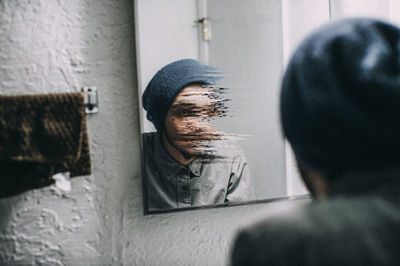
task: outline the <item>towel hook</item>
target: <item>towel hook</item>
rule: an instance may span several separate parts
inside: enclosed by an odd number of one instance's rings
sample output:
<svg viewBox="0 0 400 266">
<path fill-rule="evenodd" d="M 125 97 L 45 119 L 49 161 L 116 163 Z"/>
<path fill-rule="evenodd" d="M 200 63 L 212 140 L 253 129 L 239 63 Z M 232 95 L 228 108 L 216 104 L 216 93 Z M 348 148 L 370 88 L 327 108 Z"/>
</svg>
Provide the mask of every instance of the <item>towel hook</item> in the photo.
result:
<svg viewBox="0 0 400 266">
<path fill-rule="evenodd" d="M 98 96 L 97 87 L 83 87 L 82 90 L 85 96 L 85 98 L 84 102 L 86 106 L 86 108 L 85 112 L 88 114 L 97 113 L 99 104 L 98 103 Z"/>
</svg>

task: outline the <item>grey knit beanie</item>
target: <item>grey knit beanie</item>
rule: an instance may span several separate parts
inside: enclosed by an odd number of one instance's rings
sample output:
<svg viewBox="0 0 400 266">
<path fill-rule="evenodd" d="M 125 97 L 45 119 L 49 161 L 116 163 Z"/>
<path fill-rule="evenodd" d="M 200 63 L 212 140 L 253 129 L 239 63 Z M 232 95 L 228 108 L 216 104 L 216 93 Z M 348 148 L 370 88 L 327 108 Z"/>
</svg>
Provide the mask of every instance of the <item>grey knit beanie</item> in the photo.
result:
<svg viewBox="0 0 400 266">
<path fill-rule="evenodd" d="M 284 134 L 290 142 L 299 161 L 316 169 L 331 173 L 343 173 L 360 169 L 398 167 L 400 162 L 400 28 L 378 20 L 359 18 L 357 19 L 346 19 L 328 24 L 317 30 L 301 43 L 292 57 L 284 76 L 281 93 L 281 117 Z"/>
<path fill-rule="evenodd" d="M 211 86 L 216 84 L 219 78 L 215 68 L 211 66 L 203 64 L 197 60 L 191 59 L 185 59 L 176 61 L 165 66 L 155 74 L 144 91 L 142 98 L 143 107 L 147 112 L 147 119 L 152 122 L 157 130 L 160 131 L 163 129 L 166 115 L 177 94 L 185 87 L 192 84 L 208 85 Z"/>
</svg>

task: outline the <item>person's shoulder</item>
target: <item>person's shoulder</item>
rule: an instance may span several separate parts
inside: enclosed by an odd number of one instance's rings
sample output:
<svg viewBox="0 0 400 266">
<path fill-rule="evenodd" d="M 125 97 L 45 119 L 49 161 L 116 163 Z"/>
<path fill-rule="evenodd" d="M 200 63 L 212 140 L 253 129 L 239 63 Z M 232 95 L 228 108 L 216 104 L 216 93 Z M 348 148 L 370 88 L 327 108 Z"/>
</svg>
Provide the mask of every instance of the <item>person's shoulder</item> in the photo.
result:
<svg viewBox="0 0 400 266">
<path fill-rule="evenodd" d="M 330 200 L 313 201 L 309 204 L 298 206 L 293 205 L 292 207 L 281 211 L 278 210 L 274 213 L 272 213 L 250 226 L 246 229 L 249 233 L 256 232 L 254 235 L 261 236 L 264 234 L 269 234 L 271 235 L 281 231 L 289 232 L 293 233 L 300 232 L 304 234 L 310 233 L 314 235 L 321 229 L 323 231 L 328 232 L 327 228 L 322 228 L 325 227 L 338 225 L 348 218 L 349 215 L 354 216 L 354 209 L 358 210 L 357 216 L 369 213 L 371 206 L 370 202 L 362 200 L 351 200 L 344 198 L 337 198 Z M 353 216 L 353 221 L 355 222 L 355 218 Z"/>
<path fill-rule="evenodd" d="M 146 133 L 142 133 L 142 138 L 144 143 L 147 144 L 154 143 L 155 141 L 156 135 L 157 137 L 157 132 L 144 132 Z"/>
<path fill-rule="evenodd" d="M 153 151 L 155 146 L 157 136 L 158 136 L 157 132 L 144 132 L 146 133 L 142 133 L 142 137 L 143 149 L 144 152 Z"/>
<path fill-rule="evenodd" d="M 240 230 L 235 239 L 232 251 L 231 262 L 233 266 L 251 265 L 287 265 L 282 263 L 278 264 L 278 262 L 283 262 L 282 260 L 277 258 L 281 255 L 283 260 L 291 251 L 289 246 L 294 246 L 296 243 L 288 243 L 293 241 L 298 242 L 301 238 L 298 234 L 305 230 L 300 230 L 301 227 L 307 228 L 307 224 L 304 219 L 305 206 L 297 209 L 290 208 L 284 211 L 275 211 L 275 213 L 271 214 L 255 223 Z"/>
<path fill-rule="evenodd" d="M 263 218 L 259 218 L 258 221 L 241 230 L 238 235 L 237 245 L 246 242 L 254 244 L 256 243 L 261 246 L 265 246 L 264 244 L 270 245 L 272 242 L 276 246 L 280 244 L 280 242 L 285 242 L 287 238 L 293 238 L 295 233 L 302 231 L 303 233 L 307 231 L 309 220 L 308 216 L 309 210 L 309 206 L 307 205 L 296 207 L 292 206 L 284 209 L 276 209 Z M 269 243 L 267 243 L 261 244 L 266 241 Z M 247 241 L 239 241 L 245 239 Z"/>
<path fill-rule="evenodd" d="M 292 211 L 266 218 L 253 225 L 242 230 L 237 236 L 232 255 L 232 265 L 333 265 L 337 263 L 355 263 L 351 265 L 373 265 L 372 262 L 378 262 L 371 252 L 375 250 L 387 250 L 391 260 L 396 252 L 385 246 L 388 242 L 393 247 L 399 232 L 399 220 L 397 226 L 391 227 L 392 232 L 388 234 L 387 220 L 382 212 L 387 212 L 387 204 L 378 200 L 362 199 L 358 200 L 342 198 L 316 202 Z M 395 223 L 395 219 L 387 218 Z"/>
</svg>

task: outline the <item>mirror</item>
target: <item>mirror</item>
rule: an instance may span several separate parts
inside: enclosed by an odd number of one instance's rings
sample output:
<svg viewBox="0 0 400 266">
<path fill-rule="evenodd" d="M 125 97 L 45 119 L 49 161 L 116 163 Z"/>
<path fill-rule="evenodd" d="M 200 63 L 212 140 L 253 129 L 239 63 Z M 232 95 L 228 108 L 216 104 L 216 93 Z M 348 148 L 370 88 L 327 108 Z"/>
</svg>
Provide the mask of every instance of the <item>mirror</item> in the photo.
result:
<svg viewBox="0 0 400 266">
<path fill-rule="evenodd" d="M 145 213 L 152 213 L 197 208 L 243 204 L 269 201 L 308 194 L 297 175 L 288 175 L 286 169 L 286 145 L 280 131 L 279 112 L 279 87 L 284 64 L 282 1 L 234 0 L 135 0 L 135 10 L 140 110 L 142 140 L 143 182 Z M 214 83 L 198 81 L 176 91 L 167 76 L 158 77 L 153 90 L 160 90 L 164 86 L 175 93 L 172 98 L 161 100 L 157 97 L 162 93 L 154 91 L 142 98 L 144 91 L 159 70 L 173 62 L 186 58 L 195 59 L 199 64 L 215 67 L 215 71 L 210 75 L 218 81 Z M 217 105 L 221 107 L 212 116 L 207 110 Z M 171 121 L 178 125 L 172 130 Z M 202 118 L 193 123 L 193 117 Z M 182 137 L 174 138 L 174 133 Z M 186 121 L 178 123 L 179 118 Z"/>
</svg>

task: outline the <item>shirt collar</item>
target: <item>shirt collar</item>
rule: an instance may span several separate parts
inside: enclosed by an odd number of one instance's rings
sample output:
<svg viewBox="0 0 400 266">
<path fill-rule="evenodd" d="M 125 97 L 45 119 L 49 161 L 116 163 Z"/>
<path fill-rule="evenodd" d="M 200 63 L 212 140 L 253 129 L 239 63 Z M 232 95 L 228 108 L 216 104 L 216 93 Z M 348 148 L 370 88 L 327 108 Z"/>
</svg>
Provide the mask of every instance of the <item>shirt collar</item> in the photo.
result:
<svg viewBox="0 0 400 266">
<path fill-rule="evenodd" d="M 188 167 L 192 174 L 196 176 L 200 176 L 201 171 L 202 163 L 199 159 L 196 159 L 192 161 L 188 166 Z"/>
<path fill-rule="evenodd" d="M 178 162 L 167 152 L 162 143 L 161 138 L 161 134 L 157 131 L 155 138 L 155 154 L 156 160 L 164 176 L 169 180 L 177 175 L 179 171 L 181 171 L 184 169 L 189 169 L 192 174 L 196 176 L 200 176 L 202 164 L 200 160 L 196 159 L 186 166 L 182 165 Z"/>
</svg>

